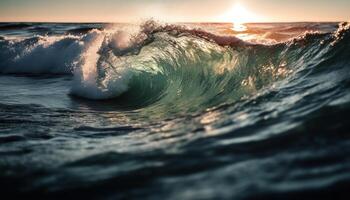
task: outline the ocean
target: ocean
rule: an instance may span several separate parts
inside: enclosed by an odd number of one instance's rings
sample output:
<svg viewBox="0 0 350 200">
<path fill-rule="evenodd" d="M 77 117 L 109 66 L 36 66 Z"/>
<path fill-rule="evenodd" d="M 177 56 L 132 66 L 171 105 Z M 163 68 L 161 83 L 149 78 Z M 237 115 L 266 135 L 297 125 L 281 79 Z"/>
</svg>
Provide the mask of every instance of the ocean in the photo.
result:
<svg viewBox="0 0 350 200">
<path fill-rule="evenodd" d="M 150 20 L 139 24 L 0 23 L 0 190 L 2 195 L 10 198 L 61 199 L 286 199 L 349 199 L 350 184 L 350 23 L 254 23 L 236 26 L 226 23 L 186 23 L 168 24 Z"/>
</svg>

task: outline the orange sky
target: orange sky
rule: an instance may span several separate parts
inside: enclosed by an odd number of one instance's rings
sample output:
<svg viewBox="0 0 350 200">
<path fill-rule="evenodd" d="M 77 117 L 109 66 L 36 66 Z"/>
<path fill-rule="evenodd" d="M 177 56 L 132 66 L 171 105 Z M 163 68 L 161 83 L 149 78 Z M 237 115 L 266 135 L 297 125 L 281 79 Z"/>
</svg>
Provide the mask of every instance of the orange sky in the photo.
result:
<svg viewBox="0 0 350 200">
<path fill-rule="evenodd" d="M 290 0 L 191 0 L 88 0 L 0 0 L 0 21 L 34 21 L 57 22 L 132 22 L 152 18 L 163 21 L 176 22 L 202 22 L 235 21 L 237 17 L 244 18 L 259 22 L 303 21 L 346 21 L 350 20 L 350 0 L 310 0 L 306 1 Z M 234 13 L 236 4 L 238 4 L 245 9 L 243 17 Z"/>
</svg>

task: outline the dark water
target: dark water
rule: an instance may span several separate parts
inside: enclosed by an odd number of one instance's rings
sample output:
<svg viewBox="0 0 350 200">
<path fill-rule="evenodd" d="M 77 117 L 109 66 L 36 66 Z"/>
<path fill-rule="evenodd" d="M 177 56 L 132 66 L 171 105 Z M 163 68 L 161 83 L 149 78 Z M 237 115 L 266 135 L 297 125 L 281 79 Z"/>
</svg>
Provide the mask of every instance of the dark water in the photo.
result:
<svg viewBox="0 0 350 200">
<path fill-rule="evenodd" d="M 127 24 L 62 24 L 0 23 L 0 190 L 3 195 L 10 195 L 14 198 L 40 198 L 131 199 L 348 199 L 350 186 L 350 24 L 344 23 L 247 24 L 245 30 L 233 30 L 230 24 L 206 24 L 164 25 L 149 21 L 140 26 Z"/>
</svg>

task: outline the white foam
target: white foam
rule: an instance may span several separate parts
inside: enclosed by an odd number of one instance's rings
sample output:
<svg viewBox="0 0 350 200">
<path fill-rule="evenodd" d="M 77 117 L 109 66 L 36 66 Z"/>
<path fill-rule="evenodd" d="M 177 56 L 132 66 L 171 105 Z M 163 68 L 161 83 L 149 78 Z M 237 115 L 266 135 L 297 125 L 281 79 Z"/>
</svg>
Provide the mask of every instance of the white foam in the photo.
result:
<svg viewBox="0 0 350 200">
<path fill-rule="evenodd" d="M 0 72 L 5 73 L 29 73 L 33 74 L 48 73 L 70 73 L 74 61 L 82 51 L 84 44 L 80 42 L 81 37 L 73 36 L 40 36 L 22 40 L 9 40 L 1 41 L 1 47 L 0 57 L 2 61 L 0 64 Z"/>
<path fill-rule="evenodd" d="M 103 32 L 96 31 L 88 34 L 89 45 L 88 43 L 76 64 L 73 74 L 74 74 L 74 83 L 71 90 L 72 94 L 91 99 L 106 99 L 118 96 L 128 89 L 128 82 L 132 75 L 130 69 L 126 66 L 111 69 L 108 62 L 105 61 L 109 58 L 107 54 L 106 50 L 102 51 L 102 50 L 110 47 L 106 47 L 111 43 L 105 41 L 111 41 L 115 42 L 114 40 L 110 40 L 110 35 Z M 126 45 L 127 39 L 122 39 L 123 44 L 119 43 L 121 45 Z M 111 37 L 115 37 L 114 33 Z M 103 76 L 99 73 L 103 72 Z M 114 46 L 113 46 L 115 48 L 119 48 Z"/>
</svg>

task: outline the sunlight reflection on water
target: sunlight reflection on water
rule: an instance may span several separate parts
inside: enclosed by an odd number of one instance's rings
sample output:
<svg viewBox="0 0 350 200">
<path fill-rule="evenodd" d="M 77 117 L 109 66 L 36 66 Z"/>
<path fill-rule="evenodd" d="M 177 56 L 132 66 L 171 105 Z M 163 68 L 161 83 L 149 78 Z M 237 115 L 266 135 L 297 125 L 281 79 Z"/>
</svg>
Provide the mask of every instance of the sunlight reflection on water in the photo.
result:
<svg viewBox="0 0 350 200">
<path fill-rule="evenodd" d="M 242 23 L 233 23 L 233 27 L 232 30 L 238 32 L 243 32 L 247 30 L 247 27 Z"/>
</svg>

